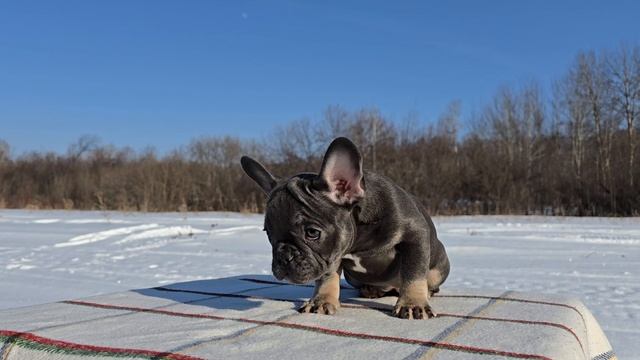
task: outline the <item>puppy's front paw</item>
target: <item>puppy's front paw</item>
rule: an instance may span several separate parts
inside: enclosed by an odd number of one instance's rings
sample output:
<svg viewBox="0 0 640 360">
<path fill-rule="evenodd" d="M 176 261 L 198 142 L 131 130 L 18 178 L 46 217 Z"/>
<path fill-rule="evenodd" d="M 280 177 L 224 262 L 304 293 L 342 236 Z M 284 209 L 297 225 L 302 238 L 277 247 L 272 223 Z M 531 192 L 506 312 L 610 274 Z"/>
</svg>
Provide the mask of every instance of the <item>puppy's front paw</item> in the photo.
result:
<svg viewBox="0 0 640 360">
<path fill-rule="evenodd" d="M 340 304 L 339 300 L 331 297 L 323 296 L 317 296 L 304 303 L 298 310 L 299 312 L 306 313 L 316 313 L 320 314 L 333 315 L 340 308 Z"/>
<path fill-rule="evenodd" d="M 438 316 L 432 309 L 429 303 L 417 304 L 410 302 L 406 302 L 400 299 L 399 299 L 393 310 L 393 315 L 400 318 L 409 319 L 426 319 Z"/>
</svg>

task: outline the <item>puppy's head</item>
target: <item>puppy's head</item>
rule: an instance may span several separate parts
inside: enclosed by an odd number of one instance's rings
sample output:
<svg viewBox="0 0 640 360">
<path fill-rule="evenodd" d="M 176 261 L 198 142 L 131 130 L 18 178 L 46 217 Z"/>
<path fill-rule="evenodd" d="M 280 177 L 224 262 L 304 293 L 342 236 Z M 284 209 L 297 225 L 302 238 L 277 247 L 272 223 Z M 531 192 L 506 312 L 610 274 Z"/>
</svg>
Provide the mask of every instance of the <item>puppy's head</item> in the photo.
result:
<svg viewBox="0 0 640 360">
<path fill-rule="evenodd" d="M 347 138 L 337 138 L 330 145 L 324 157 L 322 166 L 319 174 L 309 173 L 299 174 L 285 180 L 277 179 L 256 161 L 246 156 L 241 159 L 243 169 L 263 190 L 267 196 L 267 203 L 264 226 L 271 244 L 273 253 L 272 270 L 276 278 L 283 279 L 296 283 L 305 283 L 316 279 L 329 272 L 337 270 L 341 258 L 352 243 L 355 236 L 355 228 L 351 213 L 354 204 L 364 197 L 365 190 L 362 167 L 362 158 L 356 146 Z"/>
</svg>

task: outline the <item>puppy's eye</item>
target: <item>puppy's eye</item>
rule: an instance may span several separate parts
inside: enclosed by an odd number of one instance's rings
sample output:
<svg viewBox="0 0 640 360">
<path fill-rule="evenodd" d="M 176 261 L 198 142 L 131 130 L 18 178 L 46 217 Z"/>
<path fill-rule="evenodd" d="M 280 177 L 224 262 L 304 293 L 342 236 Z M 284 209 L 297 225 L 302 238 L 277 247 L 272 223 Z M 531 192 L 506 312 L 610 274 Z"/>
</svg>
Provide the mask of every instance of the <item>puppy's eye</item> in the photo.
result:
<svg viewBox="0 0 640 360">
<path fill-rule="evenodd" d="M 316 240 L 320 238 L 321 232 L 320 230 L 314 228 L 308 227 L 306 228 L 305 229 L 305 237 L 308 239 L 312 240 Z"/>
</svg>

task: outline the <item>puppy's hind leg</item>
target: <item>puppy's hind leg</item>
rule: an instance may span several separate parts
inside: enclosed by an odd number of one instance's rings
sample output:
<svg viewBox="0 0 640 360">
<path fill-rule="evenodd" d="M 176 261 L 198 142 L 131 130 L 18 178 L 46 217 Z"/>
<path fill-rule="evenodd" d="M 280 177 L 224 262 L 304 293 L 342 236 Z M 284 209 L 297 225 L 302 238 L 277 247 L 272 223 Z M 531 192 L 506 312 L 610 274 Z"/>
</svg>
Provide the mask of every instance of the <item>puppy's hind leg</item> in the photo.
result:
<svg viewBox="0 0 640 360">
<path fill-rule="evenodd" d="M 381 288 L 377 286 L 365 284 L 366 285 L 362 285 L 359 289 L 360 296 L 366 298 L 379 298 L 384 296 L 385 295 L 385 291 Z"/>
<path fill-rule="evenodd" d="M 384 288 L 377 286 L 365 284 L 359 288 L 360 296 L 366 298 L 380 298 L 386 296 L 398 296 L 397 290 L 392 288 Z"/>
<path fill-rule="evenodd" d="M 433 295 L 440 291 L 439 287 L 440 285 L 443 281 L 441 272 L 437 269 L 430 269 L 427 275 L 428 290 L 431 297 Z"/>
<path fill-rule="evenodd" d="M 428 271 L 427 276 L 428 287 L 430 295 L 438 293 L 440 289 L 440 285 L 446 280 L 449 274 L 450 268 L 450 264 L 443 247 L 440 242 L 439 244 L 441 248 L 440 256 L 435 266 Z"/>
<path fill-rule="evenodd" d="M 428 283 L 428 272 L 429 248 L 422 246 L 419 242 L 414 239 L 409 239 L 409 241 L 398 246 L 401 257 L 401 268 L 402 284 L 399 290 L 400 295 L 393 310 L 393 315 L 401 318 L 412 319 L 427 319 L 436 316 L 429 303 L 429 299 L 430 295 Z M 416 238 L 423 238 L 426 236 L 421 234 L 415 234 Z"/>
</svg>

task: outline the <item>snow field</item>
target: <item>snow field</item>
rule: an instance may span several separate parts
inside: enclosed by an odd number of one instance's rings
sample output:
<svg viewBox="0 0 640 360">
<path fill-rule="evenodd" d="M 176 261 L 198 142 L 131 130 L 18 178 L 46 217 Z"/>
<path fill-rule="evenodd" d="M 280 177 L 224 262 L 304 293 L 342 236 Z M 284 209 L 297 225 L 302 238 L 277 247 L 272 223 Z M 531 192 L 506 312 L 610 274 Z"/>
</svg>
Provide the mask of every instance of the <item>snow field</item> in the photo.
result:
<svg viewBox="0 0 640 360">
<path fill-rule="evenodd" d="M 247 274 L 271 274 L 271 248 L 262 229 L 262 216 L 232 213 L 143 213 L 1 210 L 0 218 L 0 308 L 8 308 L 183 281 Z M 564 294 L 580 298 L 596 316 L 621 359 L 640 359 L 640 262 L 640 219 L 533 217 L 505 216 L 434 217 L 438 233 L 448 252 L 452 265 L 452 272 L 444 286 L 461 289 L 491 289 Z"/>
</svg>

